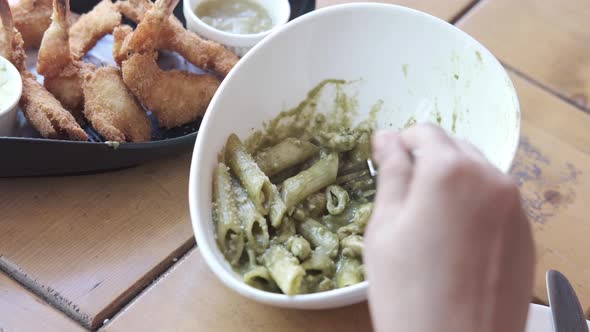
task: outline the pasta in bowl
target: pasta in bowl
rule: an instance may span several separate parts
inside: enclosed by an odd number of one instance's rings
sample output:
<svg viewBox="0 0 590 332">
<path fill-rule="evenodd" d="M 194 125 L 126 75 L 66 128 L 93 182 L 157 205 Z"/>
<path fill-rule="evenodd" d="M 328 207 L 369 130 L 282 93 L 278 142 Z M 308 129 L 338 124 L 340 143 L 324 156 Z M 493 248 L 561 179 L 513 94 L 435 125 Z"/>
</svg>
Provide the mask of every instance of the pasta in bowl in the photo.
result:
<svg viewBox="0 0 590 332">
<path fill-rule="evenodd" d="M 326 84 L 335 84 L 338 89 L 343 82 L 329 80 L 319 84 L 312 95 L 297 108 L 284 112 L 268 124 L 263 132 L 256 132 L 244 143 L 233 133 L 227 139 L 221 159 L 215 168 L 213 178 L 213 219 L 218 247 L 236 272 L 241 275 L 245 283 L 258 289 L 290 295 L 322 292 L 358 284 L 364 280 L 362 262 L 363 234 L 372 210 L 375 183 L 365 166 L 366 161 L 371 155 L 370 140 L 373 128 L 370 118 L 352 128 L 348 97 L 340 90 L 330 115 L 315 114 L 315 100 Z M 338 105 L 343 98 L 347 102 Z M 378 111 L 376 106 L 373 115 Z"/>
<path fill-rule="evenodd" d="M 275 306 L 303 309 L 323 309 L 347 305 L 365 300 L 369 280 L 364 280 L 362 254 L 364 227 L 370 217 L 375 184 L 364 168 L 364 161 L 370 153 L 370 137 L 373 130 L 385 128 L 400 129 L 422 121 L 435 122 L 449 132 L 476 145 L 494 165 L 505 172 L 509 169 L 518 144 L 520 117 L 518 101 L 510 79 L 493 55 L 469 36 L 445 22 L 426 14 L 398 6 L 379 4 L 351 4 L 321 9 L 291 22 L 276 31 L 252 49 L 222 82 L 205 115 L 196 143 L 191 166 L 189 189 L 189 203 L 192 223 L 199 250 L 208 266 L 225 286 L 250 299 Z"/>
</svg>

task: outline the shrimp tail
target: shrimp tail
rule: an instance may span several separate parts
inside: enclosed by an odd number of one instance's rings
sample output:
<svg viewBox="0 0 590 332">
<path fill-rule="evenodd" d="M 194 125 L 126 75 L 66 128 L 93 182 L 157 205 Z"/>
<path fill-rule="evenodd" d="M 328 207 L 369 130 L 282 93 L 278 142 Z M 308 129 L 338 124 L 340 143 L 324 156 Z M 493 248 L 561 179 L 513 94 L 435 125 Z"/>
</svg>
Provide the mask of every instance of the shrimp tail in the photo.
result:
<svg viewBox="0 0 590 332">
<path fill-rule="evenodd" d="M 61 23 L 63 25 L 69 25 L 67 20 L 69 15 L 70 9 L 70 4 L 69 0 L 53 0 L 53 15 L 55 15 L 51 18 L 56 21 Z"/>
<path fill-rule="evenodd" d="M 0 18 L 2 21 L 2 25 L 4 29 L 8 32 L 13 32 L 14 30 L 14 23 L 11 10 L 9 5 L 8 0 L 0 0 Z"/>
<path fill-rule="evenodd" d="M 154 5 L 156 9 L 162 13 L 167 17 L 171 15 L 173 13 L 174 9 L 178 4 L 180 0 L 157 0 Z"/>
</svg>

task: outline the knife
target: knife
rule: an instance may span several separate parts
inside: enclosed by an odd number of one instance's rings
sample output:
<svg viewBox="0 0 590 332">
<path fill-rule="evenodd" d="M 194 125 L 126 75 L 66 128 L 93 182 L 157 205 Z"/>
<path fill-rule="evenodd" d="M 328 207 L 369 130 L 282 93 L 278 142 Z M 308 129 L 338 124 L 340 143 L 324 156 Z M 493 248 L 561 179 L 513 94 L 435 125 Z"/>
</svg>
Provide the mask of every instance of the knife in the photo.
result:
<svg viewBox="0 0 590 332">
<path fill-rule="evenodd" d="M 589 332 L 588 326 L 584 314 L 583 310 L 571 284 L 563 274 L 554 270 L 549 270 L 546 275 L 547 289 L 551 311 L 553 318 L 553 326 L 555 332 Z"/>
</svg>

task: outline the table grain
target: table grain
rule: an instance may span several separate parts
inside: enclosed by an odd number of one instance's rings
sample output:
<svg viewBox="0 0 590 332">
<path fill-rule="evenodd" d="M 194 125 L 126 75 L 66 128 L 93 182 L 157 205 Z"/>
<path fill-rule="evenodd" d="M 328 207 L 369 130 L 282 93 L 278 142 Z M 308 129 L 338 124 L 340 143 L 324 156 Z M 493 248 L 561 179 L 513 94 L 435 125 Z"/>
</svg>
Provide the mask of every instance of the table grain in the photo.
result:
<svg viewBox="0 0 590 332">
<path fill-rule="evenodd" d="M 587 22 L 590 17 L 590 3 L 586 0 L 563 0 L 559 1 L 543 0 L 483 0 L 459 21 L 458 25 L 484 44 L 501 60 L 563 97 L 590 111 L 590 29 Z"/>
<path fill-rule="evenodd" d="M 34 331 L 62 331 L 81 332 L 85 330 L 61 312 L 51 307 L 44 301 L 33 294 L 16 282 L 5 275 L 0 274 L 0 332 L 7 332 Z"/>
<path fill-rule="evenodd" d="M 47 177 L 20 179 L 0 179 L 0 270 L 12 275 L 22 283 L 85 326 L 94 328 L 112 315 L 173 263 L 172 259 L 183 254 L 193 246 L 194 239 L 189 220 L 187 195 L 190 155 L 186 154 L 172 159 L 151 163 L 128 170 L 92 175 L 65 177 Z"/>
</svg>

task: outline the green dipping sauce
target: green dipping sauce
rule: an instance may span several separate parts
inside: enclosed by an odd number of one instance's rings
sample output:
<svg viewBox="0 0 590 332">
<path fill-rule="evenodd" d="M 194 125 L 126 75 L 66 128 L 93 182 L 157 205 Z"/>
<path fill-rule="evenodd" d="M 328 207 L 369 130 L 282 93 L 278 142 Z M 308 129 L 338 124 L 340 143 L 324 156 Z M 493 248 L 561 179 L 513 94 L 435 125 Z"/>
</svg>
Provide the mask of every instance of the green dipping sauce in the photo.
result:
<svg viewBox="0 0 590 332">
<path fill-rule="evenodd" d="M 208 0 L 199 4 L 195 10 L 196 15 L 205 23 L 219 30 L 237 34 L 254 34 L 266 31 L 273 27 L 273 22 L 266 9 L 257 3 L 249 0 Z"/>
</svg>

